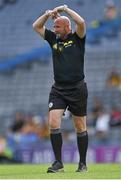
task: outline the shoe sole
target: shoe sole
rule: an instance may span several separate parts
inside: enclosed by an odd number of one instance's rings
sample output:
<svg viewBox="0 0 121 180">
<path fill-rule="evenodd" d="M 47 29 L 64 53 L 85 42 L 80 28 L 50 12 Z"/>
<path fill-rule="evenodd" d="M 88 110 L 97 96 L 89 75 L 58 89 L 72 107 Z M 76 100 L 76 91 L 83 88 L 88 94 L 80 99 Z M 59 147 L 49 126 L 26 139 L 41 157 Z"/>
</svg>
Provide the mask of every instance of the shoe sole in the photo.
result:
<svg viewBox="0 0 121 180">
<path fill-rule="evenodd" d="M 48 168 L 47 173 L 53 173 L 64 172 L 64 171 L 63 167 L 62 169 L 55 170 L 49 169 Z"/>
</svg>

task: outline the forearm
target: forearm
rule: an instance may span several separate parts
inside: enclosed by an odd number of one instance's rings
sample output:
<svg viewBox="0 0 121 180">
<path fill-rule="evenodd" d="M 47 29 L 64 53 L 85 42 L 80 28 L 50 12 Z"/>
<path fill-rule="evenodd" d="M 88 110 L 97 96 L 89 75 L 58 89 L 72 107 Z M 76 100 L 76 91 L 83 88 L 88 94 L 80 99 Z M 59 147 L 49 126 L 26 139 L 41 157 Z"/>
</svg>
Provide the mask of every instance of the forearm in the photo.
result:
<svg viewBox="0 0 121 180">
<path fill-rule="evenodd" d="M 84 24 L 85 22 L 83 18 L 77 13 L 71 9 L 66 6 L 64 6 L 63 11 L 69 15 L 75 22 L 77 24 Z"/>
<path fill-rule="evenodd" d="M 40 29 L 44 27 L 45 24 L 49 17 L 49 13 L 48 15 L 45 11 L 45 14 L 44 14 L 37 19 L 33 24 L 33 28 L 36 29 L 36 28 Z"/>
</svg>

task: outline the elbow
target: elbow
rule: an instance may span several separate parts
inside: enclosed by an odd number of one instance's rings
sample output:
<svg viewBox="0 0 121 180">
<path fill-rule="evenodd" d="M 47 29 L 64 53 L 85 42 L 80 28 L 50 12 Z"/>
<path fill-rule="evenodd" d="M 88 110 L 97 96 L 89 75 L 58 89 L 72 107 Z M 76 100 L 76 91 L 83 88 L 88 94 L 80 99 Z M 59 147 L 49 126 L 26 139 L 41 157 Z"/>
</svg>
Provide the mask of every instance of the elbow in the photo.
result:
<svg viewBox="0 0 121 180">
<path fill-rule="evenodd" d="M 32 24 L 34 30 L 38 32 L 43 28 L 35 22 Z"/>
<path fill-rule="evenodd" d="M 36 30 L 40 28 L 38 23 L 35 21 L 32 25 L 34 30 Z"/>
<path fill-rule="evenodd" d="M 85 20 L 83 18 L 79 23 L 78 25 L 81 27 L 86 27 Z"/>
<path fill-rule="evenodd" d="M 34 23 L 33 22 L 32 26 L 35 31 L 36 28 L 36 24 Z"/>
<path fill-rule="evenodd" d="M 85 20 L 82 18 L 78 19 L 76 22 L 77 26 L 85 26 Z"/>
<path fill-rule="evenodd" d="M 35 22 L 32 24 L 33 29 L 37 32 L 39 32 L 39 28 Z"/>
<path fill-rule="evenodd" d="M 85 20 L 82 18 L 80 22 L 81 25 L 85 25 Z"/>
</svg>

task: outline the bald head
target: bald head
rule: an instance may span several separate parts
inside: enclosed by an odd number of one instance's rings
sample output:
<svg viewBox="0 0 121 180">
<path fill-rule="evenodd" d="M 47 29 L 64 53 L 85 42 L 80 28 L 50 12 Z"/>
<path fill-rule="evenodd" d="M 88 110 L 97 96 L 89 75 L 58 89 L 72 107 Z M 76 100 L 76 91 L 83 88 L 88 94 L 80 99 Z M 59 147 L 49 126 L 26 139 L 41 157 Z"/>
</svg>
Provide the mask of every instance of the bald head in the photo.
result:
<svg viewBox="0 0 121 180">
<path fill-rule="evenodd" d="M 67 36 L 71 31 L 71 23 L 68 17 L 64 16 L 61 16 L 57 17 L 54 21 L 54 30 L 55 34 L 57 34 L 63 39 L 65 39 Z"/>
<path fill-rule="evenodd" d="M 60 16 L 56 18 L 54 22 L 54 23 L 58 23 L 58 22 L 63 24 L 64 25 L 68 26 L 71 30 L 71 22 L 69 18 L 65 16 Z"/>
</svg>

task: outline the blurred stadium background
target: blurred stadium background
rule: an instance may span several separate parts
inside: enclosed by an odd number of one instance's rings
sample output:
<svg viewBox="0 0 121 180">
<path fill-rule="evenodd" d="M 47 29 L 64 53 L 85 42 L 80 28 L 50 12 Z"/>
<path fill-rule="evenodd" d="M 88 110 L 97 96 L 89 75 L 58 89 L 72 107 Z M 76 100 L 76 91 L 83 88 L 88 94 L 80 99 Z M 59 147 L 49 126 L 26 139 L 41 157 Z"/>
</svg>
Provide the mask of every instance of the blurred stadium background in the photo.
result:
<svg viewBox="0 0 121 180">
<path fill-rule="evenodd" d="M 32 28 L 32 24 L 36 18 L 43 14 L 45 10 L 52 9 L 56 6 L 66 4 L 71 8 L 75 10 L 85 18 L 87 26 L 87 36 L 85 62 L 86 80 L 88 84 L 89 93 L 88 108 L 88 122 L 89 140 L 88 161 L 89 163 L 112 162 L 121 162 L 121 88 L 121 18 L 119 10 L 121 9 L 121 0 L 108 1 L 104 0 L 34 0 L 0 0 L 0 163 L 7 163 L 17 162 L 22 163 L 47 163 L 52 161 L 53 157 L 49 140 L 47 121 L 48 105 L 48 95 L 53 79 L 51 53 L 48 44 L 37 35 Z M 63 153 L 64 162 L 78 162 L 78 154 L 76 150 L 75 137 L 73 125 L 69 112 L 66 112 L 62 122 L 62 128 L 64 140 Z M 105 19 L 104 14 L 106 11 L 107 6 L 111 6 L 117 14 L 112 20 Z M 52 26 L 52 19 L 47 24 L 48 28 Z"/>
</svg>

